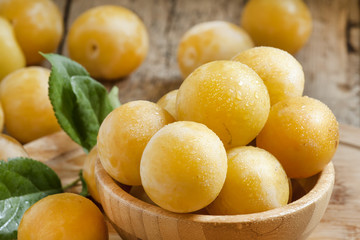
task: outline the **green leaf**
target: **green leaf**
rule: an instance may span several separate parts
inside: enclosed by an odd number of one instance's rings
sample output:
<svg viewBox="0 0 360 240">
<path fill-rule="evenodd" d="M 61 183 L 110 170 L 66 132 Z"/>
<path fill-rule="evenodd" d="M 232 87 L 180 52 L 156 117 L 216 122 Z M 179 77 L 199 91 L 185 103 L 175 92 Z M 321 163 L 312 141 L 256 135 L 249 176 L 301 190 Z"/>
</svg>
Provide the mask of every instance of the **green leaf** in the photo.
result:
<svg viewBox="0 0 360 240">
<path fill-rule="evenodd" d="M 96 144 L 98 131 L 101 124 L 105 117 L 116 107 L 120 105 L 118 98 L 118 89 L 114 87 L 109 95 L 104 86 L 90 77 L 87 71 L 79 64 L 63 56 L 55 54 L 42 54 L 52 65 L 51 73 L 49 81 L 49 97 L 55 112 L 56 117 L 61 127 L 73 140 L 84 148 L 88 153 Z"/>
<path fill-rule="evenodd" d="M 99 128 L 102 122 L 105 118 L 113 109 L 108 96 L 107 90 L 101 84 L 87 76 L 74 76 L 70 78 L 72 89 L 76 96 L 76 103 L 77 117 L 74 119 L 77 127 L 78 133 L 80 136 L 82 146 L 89 151 L 96 145 L 96 142 Z"/>
<path fill-rule="evenodd" d="M 11 159 L 8 162 L 0 161 L 0 239 L 15 239 L 17 235 L 17 229 L 21 219 L 25 211 L 36 202 L 48 195 L 62 192 L 61 183 L 59 178 L 53 170 L 41 162 L 27 158 L 17 158 Z"/>
<path fill-rule="evenodd" d="M 113 109 L 114 109 L 120 106 L 121 104 L 118 97 L 119 91 L 119 90 L 115 85 L 111 90 L 108 96 L 109 96 L 110 103 Z"/>
</svg>

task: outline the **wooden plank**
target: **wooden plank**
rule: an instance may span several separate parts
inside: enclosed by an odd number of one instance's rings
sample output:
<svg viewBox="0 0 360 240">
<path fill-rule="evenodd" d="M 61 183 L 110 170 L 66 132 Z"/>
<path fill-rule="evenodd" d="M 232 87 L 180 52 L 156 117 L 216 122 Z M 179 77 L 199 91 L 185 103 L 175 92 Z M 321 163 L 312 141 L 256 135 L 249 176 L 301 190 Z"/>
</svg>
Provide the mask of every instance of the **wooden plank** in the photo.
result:
<svg viewBox="0 0 360 240">
<path fill-rule="evenodd" d="M 327 239 L 336 240 L 341 240 L 345 239 L 350 240 L 356 240 L 360 238 L 360 190 L 359 186 L 360 180 L 359 169 L 360 161 L 360 148 L 355 148 L 351 145 L 340 144 L 339 148 L 333 160 L 335 166 L 336 178 L 334 189 L 328 208 L 321 222 L 309 239 L 314 240 L 323 240 Z M 351 132 L 346 132 L 345 135 L 351 135 Z M 353 142 L 354 145 L 359 143 L 358 142 Z M 360 135 L 355 135 L 359 139 Z"/>
<path fill-rule="evenodd" d="M 357 94 L 357 98 L 360 99 L 360 2 L 355 0 L 350 0 L 350 4 L 348 6 L 349 12 L 346 29 L 347 43 L 348 54 L 347 75 L 348 82 L 350 83 L 349 87 L 353 86 L 356 90 L 354 90 Z M 360 112 L 357 112 L 359 117 L 357 121 L 351 122 L 349 121 L 348 123 L 353 125 L 360 126 Z M 356 109 L 355 112 L 356 115 Z"/>
<path fill-rule="evenodd" d="M 64 26 L 64 31 L 63 36 L 59 45 L 57 52 L 60 53 L 62 52 L 62 49 L 66 38 L 67 30 L 67 15 L 68 7 L 70 6 L 71 0 L 54 0 L 54 3 L 58 6 L 63 18 Z M 50 66 L 47 62 L 47 66 L 50 67 Z"/>
<path fill-rule="evenodd" d="M 58 7 L 61 13 L 64 13 L 65 11 L 66 6 L 67 2 L 67 0 L 53 0 L 53 1 Z"/>
<path fill-rule="evenodd" d="M 83 168 L 85 157 L 85 153 L 82 148 L 68 137 L 65 132 L 61 131 L 51 135 L 38 139 L 27 144 L 24 147 L 27 152 L 31 158 L 41 161 L 45 163 L 50 167 L 57 173 L 61 180 L 62 186 L 65 186 L 75 181 L 78 177 L 79 171 Z M 120 236 L 118 235 L 112 227 L 108 221 L 109 240 L 121 240 Z M 79 184 L 67 190 L 69 192 L 73 192 L 78 193 L 82 190 L 80 184 Z"/>
<path fill-rule="evenodd" d="M 353 146 L 355 148 L 359 148 L 360 150 L 360 137 L 359 139 L 360 133 L 360 129 L 349 125 L 340 125 L 340 140 L 342 144 L 349 145 Z"/>
<path fill-rule="evenodd" d="M 138 70 L 128 77 L 116 82 L 120 90 L 120 101 L 125 102 L 136 99 L 148 99 L 157 100 L 158 96 L 170 89 L 178 88 L 179 80 L 176 74 L 169 75 L 165 67 L 168 41 L 166 36 L 168 29 L 167 25 L 172 1 L 160 0 L 155 2 L 151 1 L 132 0 L 107 0 L 103 1 L 91 0 L 86 1 L 73 1 L 70 10 L 68 22 L 68 26 L 83 12 L 88 9 L 96 6 L 110 4 L 123 6 L 133 11 L 142 19 L 148 30 L 150 39 L 150 46 L 149 53 L 145 61 Z M 66 44 L 62 52 L 67 56 Z M 103 83 L 110 88 L 114 83 Z"/>
<path fill-rule="evenodd" d="M 187 0 L 179 1 L 174 0 L 170 1 L 166 0 L 149 1 L 133 0 L 107 0 L 103 1 L 97 0 L 89 0 L 85 1 L 72 1 L 68 23 L 70 26 L 77 16 L 87 9 L 95 6 L 107 4 L 114 4 L 126 7 L 137 13 L 144 22 L 148 30 L 150 37 L 150 50 L 146 60 L 138 70 L 129 76 L 115 83 L 119 87 L 120 91 L 119 95 L 121 102 L 126 102 L 137 99 L 143 99 L 156 101 L 168 91 L 178 88 L 183 80 L 180 75 L 176 60 L 176 52 L 179 41 L 184 32 L 195 24 L 200 22 L 214 20 L 226 20 L 239 24 L 241 9 L 244 1 L 210 0 L 191 1 Z M 109 88 L 114 84 L 104 82 L 105 86 Z M 62 52 L 67 55 L 66 45 Z M 224 10 L 219 12 L 219 7 Z"/>
<path fill-rule="evenodd" d="M 338 120 L 343 123 L 360 126 L 360 87 L 359 62 L 359 51 L 352 56 L 348 55 L 347 35 L 346 31 L 350 9 L 353 15 L 359 15 L 358 11 L 351 10 L 357 2 L 356 0 L 335 1 L 325 0 L 311 1 L 307 1 L 313 17 L 313 31 L 308 43 L 296 56 L 303 66 L 306 78 L 305 89 L 305 94 L 318 99 L 326 103 L 335 114 Z"/>
<path fill-rule="evenodd" d="M 178 88 L 182 81 L 176 62 L 176 50 L 180 39 L 187 29 L 199 22 L 214 20 L 225 20 L 238 24 L 245 1 L 227 0 L 201 0 L 197 1 L 185 0 L 150 0 L 146 1 L 136 0 L 89 0 L 85 1 L 77 0 L 72 0 L 67 27 L 69 27 L 76 17 L 89 8 L 100 5 L 109 4 L 121 5 L 135 11 L 144 21 L 150 34 L 150 51 L 146 60 L 139 69 L 128 77 L 113 83 L 103 83 L 109 88 L 115 83 L 120 89 L 120 101 L 125 102 L 137 99 L 143 99 L 155 101 L 168 91 Z M 304 67 L 306 77 L 305 94 L 321 100 L 331 108 L 340 122 L 360 126 L 360 62 L 358 42 L 359 34 L 359 22 L 358 1 L 354 0 L 337 1 L 324 0 L 314 1 L 306 0 L 313 15 L 314 30 L 308 43 L 296 56 Z M 66 45 L 62 52 L 67 56 Z"/>
<path fill-rule="evenodd" d="M 333 159 L 336 175 L 334 190 L 327 210 L 319 226 L 318 226 L 308 240 L 341 240 L 345 239 L 350 240 L 356 240 L 360 238 L 360 197 L 360 190 L 358 186 L 360 182 L 359 168 L 360 160 L 360 129 L 350 126 L 344 125 L 340 125 L 340 145 Z"/>
</svg>

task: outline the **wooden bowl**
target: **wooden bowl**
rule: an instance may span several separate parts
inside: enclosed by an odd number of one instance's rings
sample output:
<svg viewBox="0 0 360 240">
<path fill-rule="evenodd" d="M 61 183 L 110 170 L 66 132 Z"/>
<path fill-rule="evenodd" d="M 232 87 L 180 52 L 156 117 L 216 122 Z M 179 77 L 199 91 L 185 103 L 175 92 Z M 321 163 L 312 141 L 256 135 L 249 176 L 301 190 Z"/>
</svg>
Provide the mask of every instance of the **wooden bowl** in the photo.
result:
<svg viewBox="0 0 360 240">
<path fill-rule="evenodd" d="M 308 181 L 293 182 L 293 196 L 300 195 L 304 195 L 298 199 L 283 207 L 259 213 L 242 215 L 232 215 L 222 216 L 191 214 L 179 214 L 170 212 L 159 207 L 142 201 L 134 197 L 121 188 L 106 172 L 98 159 L 95 168 L 95 173 L 99 192 L 105 213 L 116 230 L 123 239 L 184 240 L 195 240 L 258 239 L 268 239 L 285 240 L 306 239 L 315 228 L 320 221 L 327 207 L 333 189 L 335 174 L 333 164 L 329 163 L 323 171 Z M 301 191 L 306 191 L 310 188 L 311 190 L 305 194 Z"/>
</svg>

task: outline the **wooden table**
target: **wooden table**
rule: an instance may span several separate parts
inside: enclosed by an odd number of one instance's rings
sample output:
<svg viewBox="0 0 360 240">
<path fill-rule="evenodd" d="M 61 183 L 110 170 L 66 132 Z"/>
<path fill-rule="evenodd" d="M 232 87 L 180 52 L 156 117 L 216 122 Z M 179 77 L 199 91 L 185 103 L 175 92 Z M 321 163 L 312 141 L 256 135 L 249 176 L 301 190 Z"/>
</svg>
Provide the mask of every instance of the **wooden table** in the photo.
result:
<svg viewBox="0 0 360 240">
<path fill-rule="evenodd" d="M 142 18 L 150 34 L 150 51 L 146 60 L 138 70 L 129 76 L 114 83 L 103 83 L 108 88 L 115 84 L 120 88 L 119 98 L 122 103 L 137 99 L 143 99 L 155 101 L 168 91 L 178 88 L 183 80 L 180 75 L 176 60 L 176 50 L 181 36 L 192 26 L 203 21 L 218 20 L 225 20 L 238 24 L 245 1 L 241 0 L 88 0 L 54 0 L 63 13 L 66 31 L 79 14 L 92 7 L 107 4 L 121 5 L 134 11 Z M 306 0 L 313 17 L 314 30 L 309 41 L 301 51 L 295 56 L 300 62 L 304 68 L 306 79 L 304 94 L 321 100 L 331 108 L 340 122 L 360 127 L 360 37 L 359 0 Z M 351 240 L 360 239 L 360 129 L 342 124 L 340 146 L 333 160 L 336 168 L 336 182 L 333 194 L 327 211 L 321 223 L 309 239 L 347 239 Z M 71 180 L 81 165 L 84 157 L 82 150 L 66 138 L 57 138 L 56 142 L 50 136 L 45 139 L 41 139 L 28 144 L 26 148 L 33 157 L 44 160 L 59 173 L 64 182 Z M 67 55 L 65 38 L 58 52 Z M 110 239 L 120 239 L 117 235 L 112 233 Z M 59 151 L 66 155 L 59 157 Z M 64 140 L 59 146 L 59 139 Z M 42 149 L 41 155 L 37 150 Z"/>
<path fill-rule="evenodd" d="M 246 1 L 242 0 L 54 0 L 63 12 L 65 21 L 66 31 L 79 14 L 92 7 L 107 4 L 121 5 L 135 11 L 143 20 L 150 35 L 150 50 L 146 60 L 139 69 L 128 77 L 115 82 L 120 90 L 120 101 L 125 102 L 137 99 L 143 99 L 155 101 L 168 91 L 178 88 L 183 80 L 180 76 L 176 60 L 176 52 L 180 37 L 192 26 L 201 22 L 213 20 L 224 20 L 239 24 L 241 13 Z M 302 65 L 306 76 L 305 95 L 317 98 L 327 104 L 332 110 L 340 122 L 360 127 L 360 33 L 359 0 L 306 0 L 313 17 L 313 30 L 310 40 L 300 52 L 295 56 Z M 67 56 L 66 40 L 58 51 Z M 103 83 L 109 88 L 114 83 Z"/>
</svg>

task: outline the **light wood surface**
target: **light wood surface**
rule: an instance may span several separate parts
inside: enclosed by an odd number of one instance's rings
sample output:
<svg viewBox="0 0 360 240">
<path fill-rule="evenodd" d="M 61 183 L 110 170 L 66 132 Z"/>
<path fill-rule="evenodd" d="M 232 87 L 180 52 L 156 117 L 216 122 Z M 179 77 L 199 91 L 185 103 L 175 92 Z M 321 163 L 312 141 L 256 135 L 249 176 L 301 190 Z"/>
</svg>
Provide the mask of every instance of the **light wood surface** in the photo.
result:
<svg viewBox="0 0 360 240">
<path fill-rule="evenodd" d="M 114 83 L 103 83 L 109 88 L 115 84 L 120 88 L 119 96 L 122 103 L 137 99 L 145 99 L 155 101 L 168 91 L 178 88 L 183 80 L 180 76 L 176 60 L 176 51 L 181 36 L 192 26 L 201 22 L 213 20 L 224 20 L 238 24 L 246 0 L 105 0 L 54 0 L 60 7 L 64 14 L 66 30 L 70 27 L 74 20 L 82 13 L 89 8 L 100 5 L 109 4 L 121 5 L 130 9 L 137 13 L 144 22 L 150 35 L 150 51 L 144 63 L 131 75 Z M 313 31 L 309 41 L 295 56 L 303 66 L 306 79 L 304 94 L 319 99 L 328 105 L 333 111 L 340 122 L 360 127 L 360 37 L 359 0 L 305 0 L 313 16 Z M 60 53 L 67 55 L 66 44 L 59 49 Z"/>
<path fill-rule="evenodd" d="M 333 159 L 336 175 L 334 190 L 328 207 L 323 218 L 309 238 L 311 240 L 356 240 L 360 239 L 360 190 L 359 186 L 360 180 L 360 129 L 345 125 L 340 125 L 340 142 L 339 147 Z M 63 184 L 67 184 L 77 178 L 78 172 L 82 167 L 85 154 L 82 149 L 70 140 L 62 131 L 58 133 L 42 138 L 27 144 L 25 147 L 31 157 L 41 160 L 51 166 L 60 176 Z M 120 239 L 112 230 L 111 235 L 112 240 Z M 72 191 L 79 191 L 79 186 Z"/>
<path fill-rule="evenodd" d="M 334 239 L 339 240 L 343 239 L 356 240 L 360 239 L 360 190 L 359 186 L 360 180 L 360 129 L 348 126 L 341 126 L 340 131 L 340 145 L 333 159 L 336 175 L 335 185 L 328 209 L 322 221 L 310 238 L 313 240 L 321 240 Z"/>
</svg>

